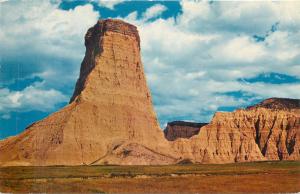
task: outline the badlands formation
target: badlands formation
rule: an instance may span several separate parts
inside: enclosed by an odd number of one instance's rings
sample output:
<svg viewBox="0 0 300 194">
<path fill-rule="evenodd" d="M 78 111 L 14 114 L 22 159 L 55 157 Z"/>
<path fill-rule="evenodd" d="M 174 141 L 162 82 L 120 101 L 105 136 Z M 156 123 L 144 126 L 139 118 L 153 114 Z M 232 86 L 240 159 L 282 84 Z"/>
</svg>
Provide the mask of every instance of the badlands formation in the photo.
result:
<svg viewBox="0 0 300 194">
<path fill-rule="evenodd" d="M 59 111 L 27 127 L 25 131 L 18 135 L 0 141 L 0 166 L 47 165 L 89 165 L 106 164 L 135 165 L 174 164 L 186 160 L 197 163 L 222 163 L 269 160 L 300 160 L 300 100 L 270 98 L 257 105 L 227 113 L 223 112 L 217 112 L 209 124 L 195 124 L 180 122 L 170 123 L 164 133 L 160 128 L 152 104 L 151 96 L 147 86 L 140 54 L 140 38 L 136 27 L 120 20 L 107 19 L 98 21 L 96 25 L 89 29 L 85 37 L 86 54 L 81 65 L 80 74 L 74 93 L 68 105 Z"/>
<path fill-rule="evenodd" d="M 275 160 L 300 160 L 300 100 L 292 99 L 284 99 L 272 98 L 264 101 L 257 105 L 244 109 L 240 109 L 233 112 L 216 112 L 211 122 L 205 126 L 201 127 L 198 134 L 188 139 L 178 139 L 172 143 L 173 149 L 184 158 L 189 158 L 192 162 L 213 163 L 220 163 L 243 162 L 252 161 Z"/>
</svg>

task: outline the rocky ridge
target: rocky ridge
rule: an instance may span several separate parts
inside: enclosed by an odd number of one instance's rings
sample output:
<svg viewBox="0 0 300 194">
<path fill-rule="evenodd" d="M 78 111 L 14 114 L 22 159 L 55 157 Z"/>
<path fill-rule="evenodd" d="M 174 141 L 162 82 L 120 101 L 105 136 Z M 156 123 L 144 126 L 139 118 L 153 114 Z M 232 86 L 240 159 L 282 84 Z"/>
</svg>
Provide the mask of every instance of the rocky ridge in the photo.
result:
<svg viewBox="0 0 300 194">
<path fill-rule="evenodd" d="M 276 110 L 287 110 L 300 109 L 300 100 L 298 99 L 280 98 L 270 98 L 263 101 L 258 104 L 251 106 L 247 107 L 248 110 L 260 108 L 264 108 Z"/>
<path fill-rule="evenodd" d="M 184 139 L 179 139 L 173 142 L 173 146 L 178 154 L 182 154 L 184 158 L 187 158 L 195 162 L 208 163 L 219 163 L 242 162 L 251 161 L 274 160 L 300 160 L 300 111 L 299 106 L 288 110 L 284 107 L 280 108 L 269 108 L 276 106 L 269 102 L 271 101 L 277 105 L 281 100 L 268 99 L 255 106 L 250 108 L 237 110 L 233 112 L 217 112 L 209 124 L 201 128 L 199 133 L 188 140 Z M 268 104 L 267 108 L 260 106 L 263 104 Z"/>
</svg>

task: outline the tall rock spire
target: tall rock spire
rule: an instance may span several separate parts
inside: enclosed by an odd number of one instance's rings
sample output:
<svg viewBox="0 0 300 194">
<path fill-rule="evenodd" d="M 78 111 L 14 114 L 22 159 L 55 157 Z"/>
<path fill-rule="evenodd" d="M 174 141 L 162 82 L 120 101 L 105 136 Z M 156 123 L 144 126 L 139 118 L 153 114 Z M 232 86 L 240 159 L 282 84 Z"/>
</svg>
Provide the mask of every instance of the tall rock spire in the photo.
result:
<svg viewBox="0 0 300 194">
<path fill-rule="evenodd" d="M 110 163 L 111 164 L 164 164 L 173 163 L 176 159 L 170 156 L 169 144 L 164 138 L 159 126 L 152 104 L 151 96 L 147 86 L 140 54 L 140 40 L 136 27 L 120 20 L 107 19 L 98 21 L 96 25 L 89 29 L 85 37 L 86 54 L 81 65 L 79 78 L 69 105 L 45 119 L 33 124 L 20 135 L 6 139 L 0 143 L 0 164 L 5 165 L 69 165 Z"/>
<path fill-rule="evenodd" d="M 100 72 L 99 76 L 100 80 L 106 76 L 111 76 L 110 79 L 116 79 L 113 81 L 105 79 L 101 81 L 109 82 L 111 87 L 115 90 L 118 85 L 124 77 L 118 77 L 122 74 L 131 73 L 133 72 L 122 72 L 127 71 L 135 70 L 134 74 L 138 77 L 144 78 L 140 54 L 140 38 L 136 27 L 128 23 L 118 20 L 106 19 L 108 20 L 99 20 L 96 25 L 90 28 L 87 32 L 85 38 L 86 53 L 80 69 L 80 76 L 76 84 L 75 90 L 70 102 L 71 102 L 80 94 L 87 84 L 87 78 L 96 65 L 100 66 L 97 71 Z M 146 86 L 143 82 L 141 86 Z M 140 81 L 144 82 L 144 79 Z"/>
</svg>

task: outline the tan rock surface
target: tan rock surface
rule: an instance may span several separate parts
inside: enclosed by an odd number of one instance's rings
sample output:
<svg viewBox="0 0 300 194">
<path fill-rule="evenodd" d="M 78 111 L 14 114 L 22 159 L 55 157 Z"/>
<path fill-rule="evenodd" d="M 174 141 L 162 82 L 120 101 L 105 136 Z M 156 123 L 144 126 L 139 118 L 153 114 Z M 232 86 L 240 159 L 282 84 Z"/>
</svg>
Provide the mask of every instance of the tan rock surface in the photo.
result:
<svg viewBox="0 0 300 194">
<path fill-rule="evenodd" d="M 175 158 L 168 156 L 171 154 L 168 142 L 164 138 L 163 133 L 159 127 L 156 116 L 152 106 L 151 96 L 147 86 L 140 54 L 140 43 L 138 32 L 135 26 L 121 21 L 108 19 L 99 21 L 96 25 L 88 30 L 85 38 L 86 54 L 81 65 L 80 75 L 72 98 L 68 106 L 44 119 L 31 125 L 20 135 L 1 141 L 0 148 L 0 165 L 74 165 L 98 163 L 154 164 L 156 159 L 160 163 L 174 163 Z M 129 146 L 130 151 L 126 155 L 127 159 L 121 154 L 114 154 L 117 150 L 113 150 L 117 146 L 124 147 L 123 144 Z M 111 156 L 115 159 L 102 161 L 101 158 Z M 142 154 L 143 150 L 146 154 Z"/>
</svg>

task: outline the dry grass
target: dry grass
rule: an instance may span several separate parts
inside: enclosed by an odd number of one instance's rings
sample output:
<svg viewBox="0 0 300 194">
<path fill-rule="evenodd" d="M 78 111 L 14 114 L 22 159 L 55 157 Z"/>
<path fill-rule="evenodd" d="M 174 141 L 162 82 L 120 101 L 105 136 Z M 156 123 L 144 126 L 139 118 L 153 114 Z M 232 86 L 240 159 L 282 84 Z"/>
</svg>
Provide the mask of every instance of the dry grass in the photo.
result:
<svg viewBox="0 0 300 194">
<path fill-rule="evenodd" d="M 102 166 L 44 167 L 10 167 L 0 168 L 0 191 L 3 192 L 300 192 L 300 162 L 257 162 L 255 163 L 225 164 L 219 165 L 181 165 L 159 166 Z"/>
</svg>

